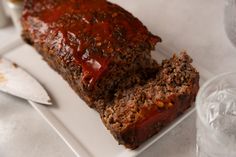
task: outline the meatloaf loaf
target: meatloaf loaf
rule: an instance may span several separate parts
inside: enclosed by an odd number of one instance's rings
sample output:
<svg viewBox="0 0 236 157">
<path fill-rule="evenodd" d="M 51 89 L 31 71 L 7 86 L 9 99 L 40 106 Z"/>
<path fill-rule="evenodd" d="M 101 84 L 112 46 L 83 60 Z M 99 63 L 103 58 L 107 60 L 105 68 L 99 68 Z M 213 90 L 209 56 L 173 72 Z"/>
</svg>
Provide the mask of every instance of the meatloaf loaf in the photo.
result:
<svg viewBox="0 0 236 157">
<path fill-rule="evenodd" d="M 160 37 L 151 34 L 143 24 L 131 14 L 120 7 L 104 0 L 26 0 L 22 20 L 23 31 L 22 36 L 25 41 L 36 48 L 43 57 L 46 62 L 67 80 L 73 89 L 87 102 L 89 106 L 97 110 L 100 115 L 102 120 L 107 128 L 120 143 L 131 149 L 137 148 L 140 144 L 158 132 L 172 121 L 179 115 L 189 108 L 194 100 L 199 87 L 199 74 L 191 65 L 192 60 L 186 53 L 182 53 L 179 57 L 175 56 L 168 60 L 164 60 L 161 65 L 151 58 L 150 51 L 154 49 L 156 43 L 161 41 Z"/>
<path fill-rule="evenodd" d="M 154 49 L 156 43 L 161 41 L 160 37 L 151 34 L 141 22 L 131 14 L 123 9 L 119 6 L 103 0 L 26 0 L 23 13 L 22 20 L 23 31 L 22 35 L 24 40 L 28 43 L 34 46 L 47 62 L 53 68 L 58 72 L 68 81 L 71 86 L 90 106 L 95 108 L 93 102 L 98 99 L 111 97 L 110 93 L 122 86 L 123 80 L 132 74 L 144 71 L 150 71 L 150 74 L 157 72 L 157 64 L 151 57 L 150 51 Z"/>
<path fill-rule="evenodd" d="M 178 58 L 175 54 L 171 59 L 163 61 L 159 71 L 154 79 L 150 79 L 143 85 L 137 85 L 126 90 L 118 91 L 113 101 L 106 105 L 105 109 L 100 114 L 105 125 L 110 131 L 120 144 L 123 144 L 127 147 L 133 149 L 139 146 L 143 142 L 160 131 L 163 127 L 167 125 L 189 108 L 194 101 L 199 87 L 199 73 L 191 66 L 192 59 L 185 53 L 181 53 Z"/>
</svg>

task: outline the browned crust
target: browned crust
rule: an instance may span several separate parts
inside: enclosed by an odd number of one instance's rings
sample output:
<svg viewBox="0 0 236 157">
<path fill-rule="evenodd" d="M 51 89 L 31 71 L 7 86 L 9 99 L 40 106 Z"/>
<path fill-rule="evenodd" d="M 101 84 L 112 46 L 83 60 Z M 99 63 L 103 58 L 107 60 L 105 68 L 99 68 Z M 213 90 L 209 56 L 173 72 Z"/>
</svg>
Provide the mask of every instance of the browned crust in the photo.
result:
<svg viewBox="0 0 236 157">
<path fill-rule="evenodd" d="M 196 79 L 195 85 L 191 88 L 192 92 L 190 94 L 180 95 L 177 97 L 173 99 L 174 104 L 173 108 L 165 112 L 160 113 L 163 114 L 169 115 L 169 117 L 160 121 L 161 120 L 153 121 L 153 122 L 146 125 L 142 126 L 142 128 L 138 128 L 134 127 L 128 128 L 125 131 L 121 132 L 117 132 L 114 130 L 110 130 L 112 134 L 117 140 L 119 143 L 130 149 L 135 149 L 148 139 L 155 135 L 172 122 L 178 117 L 182 115 L 191 105 L 195 100 L 196 95 L 199 88 L 198 81 L 198 79 Z M 145 127 L 145 132 L 149 132 L 146 135 L 143 130 L 144 130 Z M 140 138 L 138 137 L 143 136 Z"/>
<path fill-rule="evenodd" d="M 51 0 L 44 0 L 40 1 L 34 0 L 26 0 L 25 10 L 23 14 L 22 20 L 23 31 L 22 35 L 24 40 L 31 45 L 35 47 L 37 51 L 41 54 L 51 67 L 62 75 L 64 79 L 68 81 L 71 86 L 87 103 L 91 107 L 97 109 L 93 102 L 102 99 L 112 99 L 111 93 L 113 93 L 118 89 L 124 87 L 122 80 L 131 76 L 131 73 L 137 73 L 147 71 L 150 73 L 149 77 L 158 70 L 158 65 L 151 57 L 150 51 L 154 48 L 156 43 L 161 41 L 160 38 L 150 33 L 144 25 L 136 18 L 134 16 L 117 5 L 101 0 L 101 7 L 105 6 L 106 10 L 93 9 L 92 11 L 80 12 L 79 7 L 73 8 L 76 14 L 70 13 L 63 9 L 61 18 L 57 19 L 51 23 L 44 22 L 50 20 L 50 15 L 41 17 L 41 15 L 58 12 L 49 12 L 60 5 L 64 7 L 68 4 L 75 3 L 75 1 Z M 75 51 L 74 40 L 78 40 L 82 42 L 84 38 L 88 39 L 89 46 L 85 50 L 98 55 L 100 60 L 107 60 L 103 58 L 109 58 L 109 64 L 104 66 L 103 72 L 99 73 L 92 85 L 88 83 L 91 79 L 90 75 L 82 63 L 78 63 Z M 104 38 L 99 44 L 93 44 L 95 36 L 93 32 L 86 32 L 84 28 L 82 30 L 78 29 L 72 29 L 70 25 L 83 25 L 88 30 L 91 26 L 96 27 L 102 25 L 105 20 L 110 22 L 107 27 L 110 29 L 115 25 L 119 31 L 122 27 L 122 32 L 118 32 L 113 29 L 112 37 L 105 36 Z M 91 2 L 92 6 L 96 1 L 93 0 L 87 1 L 80 0 L 76 2 L 79 6 L 84 5 L 89 8 Z M 81 16 L 89 17 L 92 16 L 91 21 L 92 24 L 85 24 Z M 144 32 L 135 34 L 128 31 L 133 29 L 133 25 Z M 67 35 L 71 32 L 78 35 L 72 39 Z M 104 46 L 101 48 L 100 44 L 105 45 L 104 44 L 111 42 L 111 48 Z M 109 17 L 116 13 L 118 15 L 114 17 L 113 21 L 110 21 Z M 112 42 L 107 40 L 113 40 L 118 42 Z M 100 14 L 105 16 L 101 18 Z M 131 24 L 133 23 L 137 23 L 137 25 Z M 103 35 L 99 31 L 98 34 Z M 84 52 L 76 52 L 79 54 Z M 116 33 L 120 34 L 118 37 Z"/>
<path fill-rule="evenodd" d="M 70 13 L 70 18 L 60 19 L 61 21 L 54 23 L 53 28 L 49 25 L 49 33 L 45 35 L 38 31 L 44 24 L 39 18 L 41 11 L 60 4 L 67 3 L 71 1 L 56 0 L 58 1 L 49 0 L 52 5 L 47 5 L 47 0 L 43 0 L 38 3 L 45 8 L 36 7 L 37 11 L 31 10 L 37 0 L 27 0 L 25 15 L 22 19 L 23 28 L 23 32 L 22 36 L 25 41 L 36 48 L 46 62 L 65 79 L 78 95 L 91 107 L 95 108 L 100 114 L 103 121 L 107 128 L 119 142 L 129 148 L 134 149 L 149 138 L 157 133 L 164 127 L 170 123 L 190 107 L 195 99 L 199 86 L 199 74 L 191 65 L 192 59 L 185 53 L 180 55 L 180 57 L 174 56 L 171 59 L 163 61 L 161 68 L 151 57 L 150 53 L 157 41 L 162 41 L 159 37 L 152 35 L 142 24 L 138 27 L 145 32 L 138 35 L 137 40 L 127 39 L 121 33 L 119 37 L 120 42 L 126 41 L 120 45 L 113 45 L 114 47 L 121 46 L 122 50 L 118 47 L 119 51 L 109 51 L 105 45 L 105 50 L 103 55 L 108 56 L 112 54 L 112 60 L 103 74 L 95 83 L 93 89 L 87 86 L 83 79 L 84 73 L 83 67 L 74 62 L 75 56 L 67 49 L 69 45 L 75 43 L 63 43 L 59 46 L 51 43 L 57 42 L 58 36 L 61 32 L 57 32 L 57 25 L 69 24 L 64 22 L 67 20 L 73 24 L 77 24 Z M 107 2 L 110 5 L 109 16 L 115 7 L 121 13 L 122 17 L 126 14 L 130 19 L 139 23 L 139 21 L 129 13 L 118 6 Z M 160 99 L 152 101 L 152 97 L 149 96 L 147 102 L 143 102 L 142 97 L 142 92 L 143 88 L 151 91 L 145 93 L 144 97 L 151 93 L 156 94 Z M 153 93 L 152 88 L 160 87 L 161 88 L 166 85 L 164 92 L 155 89 Z M 142 101 L 132 101 L 136 99 L 136 94 Z M 97 48 L 93 43 L 88 48 Z M 188 78 L 181 74 L 182 72 L 188 74 Z M 180 90 L 174 90 L 177 85 Z M 65 39 L 68 37 L 63 37 L 61 39 Z M 79 14 L 76 18 L 80 18 Z M 102 46 L 99 42 L 98 46 Z M 81 3 L 85 1 L 80 0 Z M 190 81 L 183 81 L 186 79 Z M 103 58 L 102 54 L 100 57 Z"/>
<path fill-rule="evenodd" d="M 114 99 L 111 103 L 106 105 L 106 109 L 102 112 L 101 117 L 104 123 L 121 145 L 122 143 L 128 148 L 135 149 L 143 142 L 160 131 L 164 127 L 175 119 L 191 106 L 195 99 L 199 86 L 199 74 L 191 64 L 192 60 L 186 53 L 182 53 L 178 56 L 174 55 L 171 59 L 165 60 L 163 62 L 159 72 L 155 79 L 148 80 L 144 85 L 137 85 L 134 87 L 123 91 L 119 91 Z"/>
</svg>

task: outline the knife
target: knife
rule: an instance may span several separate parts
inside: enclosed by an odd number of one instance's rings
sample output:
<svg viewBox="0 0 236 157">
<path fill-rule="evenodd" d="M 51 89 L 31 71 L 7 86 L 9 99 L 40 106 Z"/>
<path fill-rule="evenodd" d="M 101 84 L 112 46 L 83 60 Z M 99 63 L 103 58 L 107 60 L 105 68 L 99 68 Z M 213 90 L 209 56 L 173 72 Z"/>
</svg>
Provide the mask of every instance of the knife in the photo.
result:
<svg viewBox="0 0 236 157">
<path fill-rule="evenodd" d="M 7 93 L 20 98 L 32 101 L 38 103 L 46 105 L 52 105 L 52 103 L 49 96 L 46 91 L 39 82 L 35 79 L 28 73 L 21 68 L 16 64 L 6 59 L 2 58 L 0 58 L 0 91 Z"/>
</svg>

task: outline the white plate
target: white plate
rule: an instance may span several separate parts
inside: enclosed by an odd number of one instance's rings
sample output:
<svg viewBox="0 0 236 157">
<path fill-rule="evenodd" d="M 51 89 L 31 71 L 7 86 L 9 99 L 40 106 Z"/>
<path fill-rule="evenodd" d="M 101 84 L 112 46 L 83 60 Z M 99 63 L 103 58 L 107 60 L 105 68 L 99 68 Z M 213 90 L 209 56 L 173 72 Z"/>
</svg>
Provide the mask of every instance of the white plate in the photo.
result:
<svg viewBox="0 0 236 157">
<path fill-rule="evenodd" d="M 5 54 L 5 57 L 8 58 L 23 67 L 40 81 L 46 88 L 53 100 L 54 106 L 52 107 L 46 107 L 30 102 L 34 107 L 55 130 L 74 152 L 77 156 L 86 157 L 127 157 L 136 156 L 155 142 L 181 122 L 185 118 L 189 116 L 194 110 L 194 108 L 192 108 L 161 132 L 149 140 L 136 150 L 130 150 L 126 149 L 122 146 L 119 146 L 112 136 L 102 123 L 98 114 L 87 106 L 75 93 L 63 79 L 47 65 L 35 51 L 34 49 L 27 45 L 23 45 Z M 149 29 L 156 34 L 161 34 L 160 36 L 164 37 L 168 40 L 169 34 L 164 31 L 167 27 L 169 27 L 171 32 L 178 32 L 181 27 L 174 28 L 173 26 L 168 26 L 163 23 L 168 23 L 168 18 L 163 18 L 163 15 L 156 10 L 160 9 L 163 12 L 163 8 L 164 1 L 160 1 L 150 0 L 148 3 L 142 0 L 131 0 L 129 1 L 121 0 L 116 2 L 121 4 L 124 7 L 140 18 Z M 164 42 L 157 49 L 153 54 L 154 58 L 160 61 L 170 55 L 176 48 Z M 212 74 L 209 73 L 196 62 L 194 63 L 201 75 L 201 83 Z M 182 10 L 176 10 L 176 17 L 182 16 Z M 185 39 L 189 39 L 192 35 L 185 35 Z M 195 56 L 196 54 L 189 53 L 191 56 Z M 165 15 L 170 18 L 174 18 L 173 17 Z M 157 21 L 153 20 L 157 18 Z"/>
<path fill-rule="evenodd" d="M 19 42 L 20 36 L 18 32 L 17 34 L 17 32 L 13 26 L 7 26 L 3 28 L 0 28 L 0 54 L 3 54 L 7 52 L 13 48 L 15 48 L 21 44 L 23 43 L 21 42 Z"/>
<path fill-rule="evenodd" d="M 34 49 L 27 45 L 23 45 L 18 48 L 4 55 L 7 58 L 15 62 L 24 68 L 39 80 L 45 87 L 49 93 L 52 98 L 54 105 L 53 107 L 47 107 L 30 102 L 33 106 L 45 119 L 56 131 L 60 136 L 77 155 L 77 156 L 86 157 L 92 156 L 101 157 L 121 157 L 125 156 L 129 157 L 138 155 L 141 152 L 159 139 L 170 130 L 180 123 L 183 119 L 187 117 L 193 112 L 194 108 L 192 108 L 170 125 L 161 132 L 149 140 L 136 150 L 132 151 L 124 148 L 123 146 L 119 146 L 115 140 L 107 130 L 104 126 L 98 114 L 87 106 L 75 93 L 63 79 L 46 64 L 36 52 Z M 161 59 L 166 58 L 160 53 L 153 56 L 157 56 Z M 201 80 L 204 81 L 204 76 L 201 75 Z M 204 72 L 204 70 L 197 68 L 199 70 Z M 159 53 L 161 50 L 159 47 Z"/>
</svg>

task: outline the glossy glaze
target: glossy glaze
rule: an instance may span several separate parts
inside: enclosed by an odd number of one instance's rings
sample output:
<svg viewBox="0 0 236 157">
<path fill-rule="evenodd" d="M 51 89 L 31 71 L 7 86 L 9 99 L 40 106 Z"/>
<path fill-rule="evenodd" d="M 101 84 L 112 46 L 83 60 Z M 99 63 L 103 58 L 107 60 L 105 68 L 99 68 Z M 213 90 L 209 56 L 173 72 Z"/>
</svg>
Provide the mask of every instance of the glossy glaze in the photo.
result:
<svg viewBox="0 0 236 157">
<path fill-rule="evenodd" d="M 103 73 L 107 70 L 109 65 L 112 61 L 116 53 L 122 53 L 130 46 L 135 48 L 136 43 L 144 41 L 150 41 L 151 46 L 159 40 L 154 36 L 150 39 L 150 34 L 140 21 L 120 7 L 119 7 L 104 0 L 70 0 L 66 1 L 60 0 L 55 1 L 51 0 L 44 0 L 39 3 L 35 2 L 30 6 L 30 2 L 28 8 L 33 7 L 34 13 L 26 9 L 23 17 L 24 19 L 38 21 L 39 26 L 31 27 L 31 33 L 37 35 L 39 42 L 44 42 L 44 38 L 49 41 L 49 47 L 52 49 L 57 49 L 58 54 L 67 62 L 71 60 L 75 61 L 78 65 L 82 67 L 83 75 L 82 77 L 84 82 L 89 86 L 93 86 L 101 77 Z M 67 58 L 65 53 L 73 53 L 73 58 Z"/>
<path fill-rule="evenodd" d="M 160 130 L 161 129 L 166 125 L 172 121 L 177 115 L 179 109 L 179 105 L 178 103 L 168 108 L 167 109 L 166 104 L 168 104 L 168 102 L 164 102 L 165 106 L 162 108 L 161 109 L 155 104 L 150 108 L 143 108 L 141 113 L 145 118 L 140 120 L 136 125 L 137 135 L 137 141 L 140 142 L 145 141 L 148 137 L 152 136 L 155 132 Z"/>
</svg>

